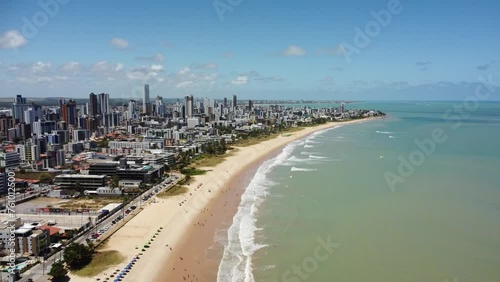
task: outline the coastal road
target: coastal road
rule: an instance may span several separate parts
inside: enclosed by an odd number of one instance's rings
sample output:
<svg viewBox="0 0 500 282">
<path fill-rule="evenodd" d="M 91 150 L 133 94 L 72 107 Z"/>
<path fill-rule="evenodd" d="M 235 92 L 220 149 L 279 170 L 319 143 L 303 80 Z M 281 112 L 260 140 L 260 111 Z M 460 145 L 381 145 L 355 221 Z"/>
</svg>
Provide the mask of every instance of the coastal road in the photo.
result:
<svg viewBox="0 0 500 282">
<path fill-rule="evenodd" d="M 147 201 L 142 200 L 145 195 L 154 195 L 156 194 L 155 190 L 162 191 L 168 187 L 175 185 L 181 178 L 181 175 L 170 174 L 171 176 L 159 184 L 151 188 L 145 192 L 108 218 L 95 226 L 75 240 L 74 242 L 77 243 L 87 244 L 86 240 L 97 231 L 107 225 L 112 227 L 112 221 L 118 217 L 124 215 L 123 221 L 127 215 L 125 215 L 125 211 L 130 207 L 135 206 L 138 208 L 146 202 L 149 201 L 154 197 L 150 197 Z M 23 282 L 27 282 L 30 277 L 34 281 L 46 281 L 51 277 L 47 275 L 55 261 L 62 258 L 64 249 L 52 255 L 51 257 L 35 266 L 21 275 L 22 278 L 17 281 Z M 167 184 L 168 181 L 173 181 L 169 184 Z M 106 231 L 110 233 L 110 230 Z"/>
</svg>

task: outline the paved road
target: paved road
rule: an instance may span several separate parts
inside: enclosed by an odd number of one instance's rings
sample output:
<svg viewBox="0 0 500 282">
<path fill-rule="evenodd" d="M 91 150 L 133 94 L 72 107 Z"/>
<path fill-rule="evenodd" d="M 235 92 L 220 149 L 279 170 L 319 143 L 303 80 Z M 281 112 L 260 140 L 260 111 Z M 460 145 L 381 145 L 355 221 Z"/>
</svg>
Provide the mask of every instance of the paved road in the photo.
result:
<svg viewBox="0 0 500 282">
<path fill-rule="evenodd" d="M 167 185 L 167 182 L 172 178 L 168 178 L 158 185 L 154 186 L 132 201 L 124 207 L 102 222 L 99 223 L 88 231 L 87 231 L 73 242 L 86 244 L 86 240 L 93 234 L 98 230 L 102 228 L 107 225 L 112 226 L 112 221 L 121 215 L 123 216 L 128 208 L 132 206 L 136 206 L 138 208 L 144 204 L 143 195 L 154 194 L 156 189 L 159 189 L 159 193 L 168 187 L 176 184 L 180 179 L 180 175 L 171 174 L 178 178 L 172 184 Z M 49 258 L 44 262 L 38 264 L 29 270 L 22 274 L 22 278 L 18 281 L 22 282 L 26 282 L 30 277 L 34 282 L 41 281 L 46 281 L 50 276 L 46 275 L 50 270 L 52 265 L 57 259 L 62 258 L 63 254 L 63 249 Z M 151 197 L 148 201 L 149 201 L 153 198 Z"/>
</svg>

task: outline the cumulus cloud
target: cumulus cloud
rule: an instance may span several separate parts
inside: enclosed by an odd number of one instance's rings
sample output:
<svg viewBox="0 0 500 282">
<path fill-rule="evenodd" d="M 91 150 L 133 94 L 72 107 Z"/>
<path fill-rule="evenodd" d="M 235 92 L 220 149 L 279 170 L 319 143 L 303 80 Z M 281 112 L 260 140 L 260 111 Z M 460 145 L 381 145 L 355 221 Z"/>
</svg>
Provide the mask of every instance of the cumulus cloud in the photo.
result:
<svg viewBox="0 0 500 282">
<path fill-rule="evenodd" d="M 127 74 L 128 79 L 135 80 L 141 80 L 146 81 L 150 79 L 155 79 L 158 81 L 159 78 L 162 82 L 163 78 L 159 75 L 164 71 L 164 67 L 161 65 L 153 65 L 149 66 L 144 66 L 136 67 L 130 70 Z"/>
<path fill-rule="evenodd" d="M 306 51 L 301 47 L 295 45 L 291 45 L 286 49 L 282 52 L 283 57 L 284 56 L 304 56 L 306 53 Z"/>
<path fill-rule="evenodd" d="M 233 85 L 242 85 L 247 84 L 249 80 L 247 76 L 241 75 L 243 76 L 239 76 L 230 82 Z"/>
<path fill-rule="evenodd" d="M 67 73 L 78 73 L 81 71 L 82 67 L 80 63 L 78 62 L 70 61 L 72 62 L 69 62 L 59 66 L 59 70 L 62 72 Z"/>
<path fill-rule="evenodd" d="M 21 47 L 27 44 L 28 41 L 19 31 L 15 30 L 10 30 L 0 35 L 0 49 L 13 49 Z"/>
<path fill-rule="evenodd" d="M 187 88 L 193 85 L 195 83 L 192 81 L 182 81 L 184 82 L 180 82 L 175 85 L 176 88 Z"/>
<path fill-rule="evenodd" d="M 184 75 L 190 72 L 192 70 L 188 67 L 186 67 L 182 68 L 181 70 L 179 70 L 178 74 L 183 75 Z"/>
<path fill-rule="evenodd" d="M 156 53 L 155 55 L 149 56 L 137 56 L 136 58 L 137 60 L 146 61 L 159 62 L 163 62 L 165 61 L 165 57 L 160 53 Z"/>
<path fill-rule="evenodd" d="M 51 67 L 51 63 L 49 62 L 37 62 L 33 64 L 31 70 L 34 73 L 45 73 L 49 71 L 50 71 Z"/>
<path fill-rule="evenodd" d="M 110 43 L 113 47 L 120 49 L 127 49 L 129 45 L 129 41 L 121 38 L 113 38 Z"/>
</svg>

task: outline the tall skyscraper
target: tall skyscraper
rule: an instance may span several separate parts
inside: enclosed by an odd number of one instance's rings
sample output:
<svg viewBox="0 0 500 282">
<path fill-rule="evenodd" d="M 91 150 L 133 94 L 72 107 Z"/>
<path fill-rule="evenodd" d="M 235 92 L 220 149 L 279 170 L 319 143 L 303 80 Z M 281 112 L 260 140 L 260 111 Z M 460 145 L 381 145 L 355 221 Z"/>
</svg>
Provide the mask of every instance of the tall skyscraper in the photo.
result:
<svg viewBox="0 0 500 282">
<path fill-rule="evenodd" d="M 25 109 L 24 115 L 24 119 L 26 123 L 26 124 L 30 124 L 35 121 L 41 120 L 42 116 L 43 116 L 42 111 L 40 106 L 36 105 L 33 104 L 33 105 L 26 110 Z"/>
<path fill-rule="evenodd" d="M 155 109 L 156 116 L 163 116 L 164 111 L 163 110 L 163 101 L 162 97 L 158 96 L 156 98 L 156 102 L 155 107 L 156 105 L 156 111 Z"/>
<path fill-rule="evenodd" d="M 134 100 L 130 100 L 128 104 L 128 119 L 132 119 L 131 120 L 135 119 L 136 113 L 136 101 Z"/>
<path fill-rule="evenodd" d="M 248 110 L 251 111 L 253 110 L 253 102 L 254 101 L 250 100 L 248 102 Z"/>
<path fill-rule="evenodd" d="M 237 96 L 235 95 L 233 95 L 232 103 L 233 111 L 235 111 L 237 106 Z"/>
<path fill-rule="evenodd" d="M 223 105 L 225 109 L 227 106 L 227 99 L 225 96 L 224 98 Z"/>
<path fill-rule="evenodd" d="M 148 114 L 150 113 L 150 103 L 149 88 L 149 84 L 145 84 L 144 87 L 143 105 L 143 113 Z"/>
<path fill-rule="evenodd" d="M 17 119 L 19 123 L 20 122 L 25 122 L 25 117 L 24 112 L 28 109 L 29 105 L 28 106 L 26 98 L 23 98 L 22 95 L 17 95 L 13 104 L 13 111 L 14 119 Z"/>
<path fill-rule="evenodd" d="M 189 118 L 194 116 L 194 99 L 192 95 L 190 96 L 186 96 L 185 99 L 185 105 L 186 117 Z"/>
<path fill-rule="evenodd" d="M 98 103 L 98 107 L 99 107 L 98 111 L 100 115 L 104 115 L 110 112 L 109 105 L 109 94 L 101 93 L 102 94 L 98 94 L 97 99 Z"/>
<path fill-rule="evenodd" d="M 62 120 L 64 120 L 68 125 L 70 124 L 76 127 L 78 125 L 77 120 L 77 113 L 76 102 L 73 100 L 69 100 L 67 104 L 63 104 L 62 106 L 61 113 Z"/>
<path fill-rule="evenodd" d="M 89 116 L 97 116 L 98 114 L 98 104 L 97 95 L 93 93 L 92 93 L 90 94 L 89 95 L 89 106 L 88 113 L 89 111 Z"/>
</svg>

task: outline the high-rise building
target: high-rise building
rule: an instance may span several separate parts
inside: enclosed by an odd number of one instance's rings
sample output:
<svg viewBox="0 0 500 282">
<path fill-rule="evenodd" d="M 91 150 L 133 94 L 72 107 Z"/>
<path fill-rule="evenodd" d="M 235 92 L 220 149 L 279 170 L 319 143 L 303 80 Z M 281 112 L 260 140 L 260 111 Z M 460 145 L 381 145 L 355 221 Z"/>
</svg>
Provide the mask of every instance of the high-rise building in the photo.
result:
<svg viewBox="0 0 500 282">
<path fill-rule="evenodd" d="M 44 134 L 47 133 L 49 133 L 55 130 L 57 130 L 57 125 L 56 121 L 37 121 L 32 123 L 32 133 L 39 137 Z"/>
<path fill-rule="evenodd" d="M 25 122 L 25 117 L 24 112 L 28 109 L 29 105 L 28 106 L 26 98 L 23 98 L 22 95 L 17 95 L 13 104 L 13 113 L 14 119 L 18 120 L 18 122 Z"/>
<path fill-rule="evenodd" d="M 155 110 L 156 116 L 163 116 L 164 112 L 163 109 L 163 101 L 162 97 L 158 96 L 156 98 L 156 102 L 155 106 L 156 108 Z"/>
<path fill-rule="evenodd" d="M 103 93 L 97 95 L 98 106 L 99 108 L 98 110 L 99 114 L 104 116 L 106 114 L 110 112 L 109 105 L 109 94 Z"/>
<path fill-rule="evenodd" d="M 224 98 L 223 105 L 225 109 L 227 106 L 227 99 L 225 96 Z"/>
<path fill-rule="evenodd" d="M 145 114 L 149 114 L 150 112 L 150 103 L 149 88 L 149 84 L 145 84 L 144 87 L 143 105 L 143 113 Z"/>
<path fill-rule="evenodd" d="M 13 116 L 8 115 L 0 114 L 0 133 L 2 133 L 6 134 L 8 129 L 14 127 L 15 121 L 13 117 Z"/>
<path fill-rule="evenodd" d="M 233 95 L 232 102 L 233 112 L 236 110 L 237 106 L 237 96 L 235 95 Z"/>
<path fill-rule="evenodd" d="M 248 102 L 248 110 L 251 111 L 253 110 L 253 102 L 254 101 L 250 100 Z"/>
<path fill-rule="evenodd" d="M 98 105 L 97 95 L 93 93 L 89 94 L 89 104 L 88 108 L 89 116 L 97 116 L 99 108 Z"/>
<path fill-rule="evenodd" d="M 128 104 L 128 119 L 130 119 L 132 120 L 136 118 L 136 101 L 134 100 L 130 100 Z"/>
<path fill-rule="evenodd" d="M 33 105 L 26 110 L 25 109 L 24 116 L 24 120 L 26 123 L 27 124 L 31 124 L 32 122 L 41 120 L 42 116 L 42 111 L 40 106 L 36 105 Z"/>
<path fill-rule="evenodd" d="M 194 116 L 194 99 L 192 95 L 190 96 L 186 96 L 185 99 L 185 107 L 186 117 L 189 118 Z"/>
<path fill-rule="evenodd" d="M 67 104 L 63 104 L 62 106 L 61 113 L 62 120 L 66 122 L 68 125 L 72 125 L 76 127 L 78 125 L 77 118 L 77 113 L 76 102 L 73 100 L 69 100 Z"/>
</svg>

